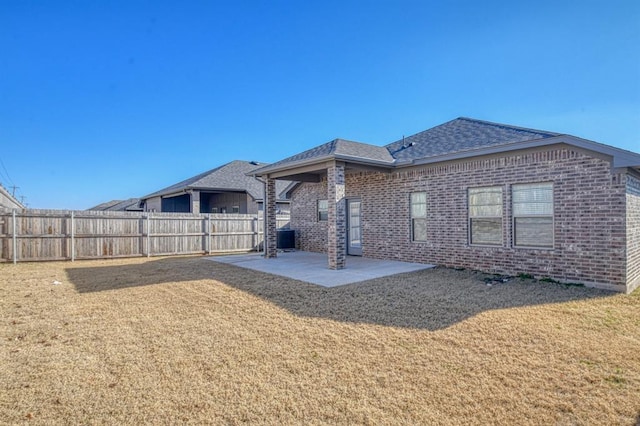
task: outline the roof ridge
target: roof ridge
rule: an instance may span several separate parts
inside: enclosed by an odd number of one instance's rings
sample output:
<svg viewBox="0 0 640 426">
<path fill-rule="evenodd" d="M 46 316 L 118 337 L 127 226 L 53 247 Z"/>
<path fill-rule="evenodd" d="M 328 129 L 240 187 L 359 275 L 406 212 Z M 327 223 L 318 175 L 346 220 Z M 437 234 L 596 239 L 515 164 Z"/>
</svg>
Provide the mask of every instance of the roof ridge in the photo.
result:
<svg viewBox="0 0 640 426">
<path fill-rule="evenodd" d="M 461 120 L 493 126 L 501 128 L 527 132 L 532 133 L 543 134 L 551 136 L 558 136 L 562 135 L 561 133 L 553 132 L 545 130 L 536 129 L 517 126 L 506 124 L 477 119 L 468 117 L 457 117 L 459 118 L 449 121 Z M 448 122 L 443 124 L 450 123 Z"/>
<path fill-rule="evenodd" d="M 379 147 L 379 145 L 374 145 L 369 143 L 351 140 L 341 138 L 337 138 L 333 140 L 336 142 L 342 142 L 358 144 L 362 145 L 366 145 L 375 147 Z"/>
</svg>

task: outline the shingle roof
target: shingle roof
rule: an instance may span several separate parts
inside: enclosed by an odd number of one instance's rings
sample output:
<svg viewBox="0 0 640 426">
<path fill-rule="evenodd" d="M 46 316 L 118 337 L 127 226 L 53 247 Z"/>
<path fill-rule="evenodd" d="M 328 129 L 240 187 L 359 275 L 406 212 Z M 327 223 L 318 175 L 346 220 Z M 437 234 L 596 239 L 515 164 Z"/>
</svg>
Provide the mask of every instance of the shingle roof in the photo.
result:
<svg viewBox="0 0 640 426">
<path fill-rule="evenodd" d="M 303 163 L 309 161 L 331 157 L 344 159 L 348 158 L 372 162 L 393 164 L 394 159 L 385 147 L 376 146 L 368 144 L 340 139 L 335 139 L 331 141 L 316 147 L 295 155 L 265 166 L 267 169 L 275 168 L 281 165 Z"/>
<path fill-rule="evenodd" d="M 145 199 L 163 195 L 167 195 L 189 189 L 206 190 L 235 191 L 245 191 L 255 199 L 263 199 L 263 184 L 247 174 L 256 169 L 264 166 L 267 164 L 254 162 L 236 160 L 200 174 L 143 197 Z M 281 193 L 292 182 L 288 181 L 278 181 L 276 187 L 276 191 L 279 198 Z"/>
<path fill-rule="evenodd" d="M 143 211 L 139 206 L 140 198 L 131 198 L 126 200 L 112 200 L 87 209 L 85 210 L 92 211 Z"/>
<path fill-rule="evenodd" d="M 275 172 L 291 170 L 302 165 L 318 164 L 328 159 L 332 159 L 391 168 L 408 166 L 422 163 L 442 161 L 445 156 L 449 159 L 466 157 L 558 143 L 566 143 L 612 156 L 614 167 L 633 167 L 640 170 L 640 154 L 564 134 L 496 123 L 475 119 L 460 117 L 445 123 L 391 143 L 382 147 L 337 139 L 274 163 L 255 170 L 254 174 L 260 176 Z"/>
<path fill-rule="evenodd" d="M 398 160 L 413 160 L 454 153 L 492 146 L 506 145 L 511 143 L 559 136 L 560 134 L 551 132 L 524 128 L 461 117 L 386 145 L 391 155 Z"/>
</svg>

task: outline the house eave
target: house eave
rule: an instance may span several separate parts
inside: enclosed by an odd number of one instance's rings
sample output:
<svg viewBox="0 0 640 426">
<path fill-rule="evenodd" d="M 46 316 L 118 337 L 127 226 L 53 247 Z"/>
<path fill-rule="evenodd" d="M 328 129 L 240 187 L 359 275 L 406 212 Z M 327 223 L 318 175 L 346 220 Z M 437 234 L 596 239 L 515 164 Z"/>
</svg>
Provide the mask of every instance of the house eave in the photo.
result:
<svg viewBox="0 0 640 426">
<path fill-rule="evenodd" d="M 150 194 L 141 198 L 140 199 L 145 201 L 152 198 L 159 197 L 170 197 L 177 196 L 193 192 L 193 191 L 208 192 L 240 192 L 247 193 L 247 189 L 231 188 L 223 188 L 201 187 L 194 187 L 188 186 L 183 188 L 175 190 L 166 191 Z"/>
<path fill-rule="evenodd" d="M 331 154 L 308 159 L 291 162 L 276 166 L 267 166 L 253 171 L 247 175 L 258 177 L 270 175 L 276 178 L 282 178 L 296 174 L 303 170 L 307 172 L 311 170 L 321 170 L 327 167 L 328 162 L 341 161 L 347 163 L 378 168 L 390 171 L 394 169 L 443 162 L 487 155 L 491 155 L 547 146 L 562 144 L 573 146 L 604 155 L 611 158 L 612 167 L 619 168 L 629 168 L 640 169 L 640 154 L 592 141 L 569 135 L 558 135 L 552 137 L 532 139 L 526 141 L 503 144 L 492 146 L 408 160 L 384 161 L 340 154 Z"/>
<path fill-rule="evenodd" d="M 277 177 L 286 177 L 287 173 L 281 173 L 291 171 L 291 175 L 297 174 L 296 170 L 304 169 L 308 171 L 317 166 L 317 171 L 326 168 L 327 164 L 332 162 L 337 161 L 365 166 L 377 167 L 385 169 L 392 169 L 396 161 L 390 161 L 378 160 L 340 154 L 330 154 L 308 159 L 291 162 L 277 166 L 269 166 L 253 171 L 247 175 L 257 177 L 261 177 L 269 175 L 283 175 Z"/>
<path fill-rule="evenodd" d="M 606 155 L 612 158 L 612 167 L 638 167 L 640 164 L 640 154 L 635 153 L 595 142 L 568 135 L 560 135 L 554 137 L 538 139 L 493 146 L 470 150 L 410 160 L 398 161 L 396 167 L 406 167 L 437 163 L 442 162 L 496 154 L 561 144 L 565 144 Z"/>
</svg>

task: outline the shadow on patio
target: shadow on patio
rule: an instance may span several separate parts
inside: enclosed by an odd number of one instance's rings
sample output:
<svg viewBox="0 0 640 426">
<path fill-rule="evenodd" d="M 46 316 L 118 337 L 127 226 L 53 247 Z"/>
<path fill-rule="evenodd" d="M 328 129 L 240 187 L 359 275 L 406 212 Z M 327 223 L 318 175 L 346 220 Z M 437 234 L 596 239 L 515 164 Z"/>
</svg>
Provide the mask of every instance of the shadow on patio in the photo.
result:
<svg viewBox="0 0 640 426">
<path fill-rule="evenodd" d="M 485 311 L 607 297 L 616 295 L 602 290 L 533 281 L 514 279 L 508 283 L 489 287 L 481 279 L 486 276 L 480 273 L 439 268 L 401 274 L 333 288 L 326 288 L 283 277 L 214 262 L 202 257 L 189 258 L 165 258 L 136 264 L 93 267 L 81 267 L 67 268 L 68 277 L 80 293 L 123 289 L 132 287 L 206 279 L 215 280 L 280 307 L 299 317 L 320 318 L 353 323 L 363 323 L 397 327 L 436 330 L 446 328 Z M 243 315 L 239 306 L 238 315 Z"/>
</svg>

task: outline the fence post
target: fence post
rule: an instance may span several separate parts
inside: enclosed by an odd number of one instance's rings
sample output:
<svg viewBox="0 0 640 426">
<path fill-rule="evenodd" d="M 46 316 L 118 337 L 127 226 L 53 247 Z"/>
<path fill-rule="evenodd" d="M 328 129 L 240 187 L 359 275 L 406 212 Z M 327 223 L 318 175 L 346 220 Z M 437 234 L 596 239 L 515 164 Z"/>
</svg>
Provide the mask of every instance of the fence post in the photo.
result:
<svg viewBox="0 0 640 426">
<path fill-rule="evenodd" d="M 145 254 L 144 245 L 145 247 L 145 241 L 144 226 L 145 216 L 143 211 L 140 215 L 138 219 L 139 241 L 139 255 L 142 256 Z"/>
<path fill-rule="evenodd" d="M 150 235 L 151 231 L 150 224 L 150 218 L 151 214 L 148 214 L 146 218 L 147 226 L 147 257 L 150 257 L 151 255 L 151 244 Z"/>
<path fill-rule="evenodd" d="M 212 236 L 211 217 L 211 213 L 209 213 L 208 216 L 208 235 L 207 244 L 208 254 L 211 255 L 212 251 L 212 240 L 211 242 Z"/>
<path fill-rule="evenodd" d="M 75 230 L 74 215 L 74 211 L 71 211 L 71 262 L 75 261 Z"/>
<path fill-rule="evenodd" d="M 17 262 L 17 249 L 16 230 L 17 230 L 16 223 L 16 211 L 17 210 L 13 209 L 12 214 L 12 233 L 13 263 L 16 264 Z"/>
</svg>

